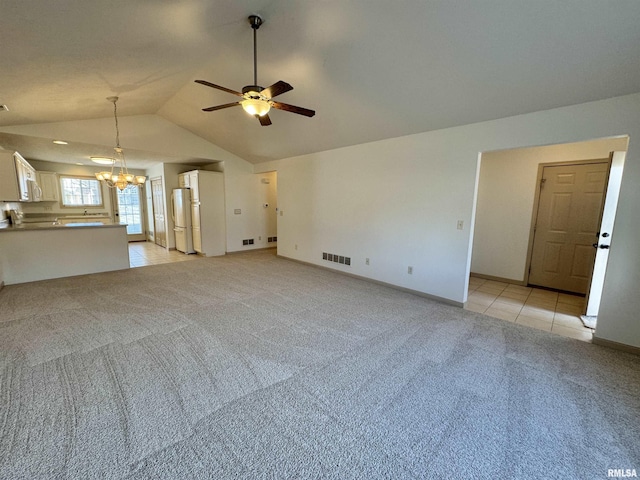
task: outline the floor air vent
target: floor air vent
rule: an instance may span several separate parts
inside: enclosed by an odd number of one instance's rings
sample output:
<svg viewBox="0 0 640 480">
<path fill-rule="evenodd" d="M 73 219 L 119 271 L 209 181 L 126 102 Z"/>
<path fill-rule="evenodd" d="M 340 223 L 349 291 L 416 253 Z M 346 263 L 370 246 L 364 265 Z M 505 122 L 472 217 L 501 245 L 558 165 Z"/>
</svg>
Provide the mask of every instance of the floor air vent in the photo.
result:
<svg viewBox="0 0 640 480">
<path fill-rule="evenodd" d="M 327 261 L 341 264 L 348 265 L 350 266 L 351 262 L 351 258 L 349 257 L 323 252 L 322 257 L 322 259 Z"/>
</svg>

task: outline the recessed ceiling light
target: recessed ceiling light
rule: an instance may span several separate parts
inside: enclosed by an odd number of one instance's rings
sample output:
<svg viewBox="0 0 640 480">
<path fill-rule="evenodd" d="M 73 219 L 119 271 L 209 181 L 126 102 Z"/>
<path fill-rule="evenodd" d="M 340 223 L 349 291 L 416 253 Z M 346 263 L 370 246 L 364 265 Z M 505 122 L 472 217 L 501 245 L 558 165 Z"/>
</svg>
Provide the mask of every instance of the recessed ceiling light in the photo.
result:
<svg viewBox="0 0 640 480">
<path fill-rule="evenodd" d="M 95 163 L 106 165 L 111 165 L 115 163 L 115 159 L 108 157 L 106 157 L 93 156 L 89 158 Z"/>
<path fill-rule="evenodd" d="M 68 143 L 68 142 L 60 140 L 54 140 L 53 142 L 54 144 L 63 145 L 67 145 Z"/>
</svg>

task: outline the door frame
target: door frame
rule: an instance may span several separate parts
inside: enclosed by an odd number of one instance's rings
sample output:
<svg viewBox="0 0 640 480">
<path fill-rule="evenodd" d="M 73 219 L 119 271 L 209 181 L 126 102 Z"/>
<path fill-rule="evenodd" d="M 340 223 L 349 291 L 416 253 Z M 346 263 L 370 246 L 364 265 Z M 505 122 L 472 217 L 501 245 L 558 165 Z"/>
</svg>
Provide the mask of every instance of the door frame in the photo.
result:
<svg viewBox="0 0 640 480">
<path fill-rule="evenodd" d="M 602 218 L 602 213 L 607 197 L 607 191 L 611 169 L 611 155 L 607 158 L 589 159 L 570 161 L 538 163 L 538 170 L 536 180 L 536 188 L 535 192 L 529 233 L 529 237 L 526 262 L 525 267 L 524 285 L 528 285 L 531 268 L 531 263 L 533 252 L 533 248 L 535 233 L 535 228 L 537 221 L 541 189 L 541 184 L 545 167 L 567 166 L 576 165 L 585 165 L 599 163 L 608 163 L 607 176 L 605 183 L 605 189 L 603 195 L 603 207 L 601 208 L 600 217 L 598 223 L 600 223 Z"/>
</svg>

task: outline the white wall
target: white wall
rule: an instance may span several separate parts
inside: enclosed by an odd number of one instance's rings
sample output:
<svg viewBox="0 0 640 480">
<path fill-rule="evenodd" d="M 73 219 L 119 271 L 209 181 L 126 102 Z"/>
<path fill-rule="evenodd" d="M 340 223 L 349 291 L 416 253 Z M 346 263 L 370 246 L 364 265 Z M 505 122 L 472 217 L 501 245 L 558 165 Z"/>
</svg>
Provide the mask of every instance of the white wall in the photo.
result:
<svg viewBox="0 0 640 480">
<path fill-rule="evenodd" d="M 474 273 L 520 282 L 524 281 L 535 195 L 537 188 L 537 177 L 539 164 L 546 163 L 608 158 L 611 151 L 627 151 L 628 137 L 622 137 L 567 144 L 504 150 L 482 153 L 478 192 L 471 270 Z"/>
<path fill-rule="evenodd" d="M 256 172 L 278 170 L 278 204 L 284 215 L 278 217 L 279 255 L 339 269 L 458 302 L 464 302 L 471 260 L 472 221 L 479 152 L 540 145 L 567 143 L 629 134 L 630 141 L 606 280 L 596 337 L 640 347 L 640 324 L 637 320 L 640 302 L 636 287 L 640 282 L 640 253 L 637 240 L 640 236 L 640 187 L 640 93 L 627 96 L 403 137 L 257 165 Z M 336 266 L 320 260 L 323 251 L 352 256 L 352 267 Z M 456 220 L 464 220 L 464 230 L 456 230 Z M 406 274 L 408 265 L 415 267 L 413 275 Z M 372 260 L 368 267 L 364 261 L 367 256 Z"/>
</svg>

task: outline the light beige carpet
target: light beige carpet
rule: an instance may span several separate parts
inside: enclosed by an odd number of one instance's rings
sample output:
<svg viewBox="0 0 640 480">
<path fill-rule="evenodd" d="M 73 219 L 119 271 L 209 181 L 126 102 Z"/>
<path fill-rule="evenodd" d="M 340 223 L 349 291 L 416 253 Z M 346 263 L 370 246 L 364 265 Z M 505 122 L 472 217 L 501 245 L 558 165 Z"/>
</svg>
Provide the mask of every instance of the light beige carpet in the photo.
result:
<svg viewBox="0 0 640 480">
<path fill-rule="evenodd" d="M 31 479 L 422 478 L 605 479 L 609 468 L 640 468 L 640 445 L 637 428 L 640 411 L 640 362 L 638 357 L 498 320 L 357 279 L 275 257 L 271 250 L 6 287 L 0 293 L 0 479 Z"/>
</svg>

